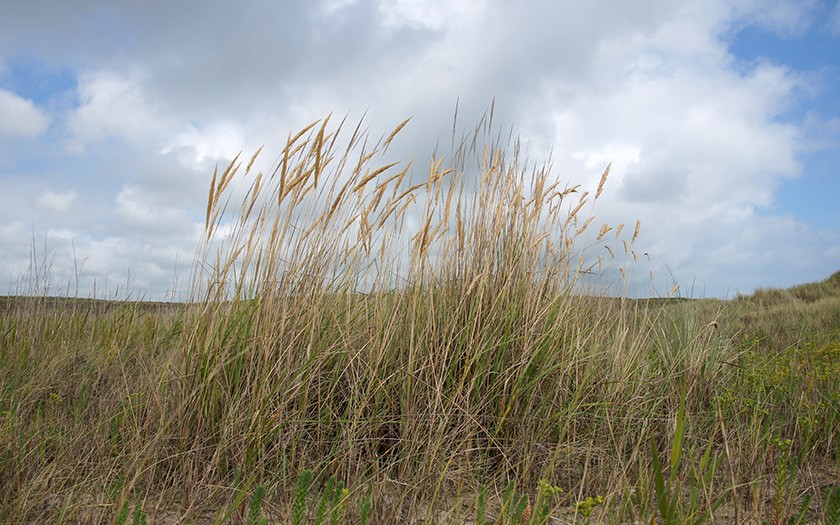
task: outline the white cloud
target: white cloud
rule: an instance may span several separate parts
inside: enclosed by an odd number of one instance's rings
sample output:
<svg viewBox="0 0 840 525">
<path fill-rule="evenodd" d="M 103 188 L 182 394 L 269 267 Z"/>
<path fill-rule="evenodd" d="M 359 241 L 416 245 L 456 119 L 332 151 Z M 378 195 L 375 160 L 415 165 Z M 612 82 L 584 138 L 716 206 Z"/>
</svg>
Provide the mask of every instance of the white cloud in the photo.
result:
<svg viewBox="0 0 840 525">
<path fill-rule="evenodd" d="M 156 202 L 153 196 L 149 195 L 140 188 L 129 186 L 123 188 L 117 195 L 115 200 L 117 216 L 129 226 L 140 233 L 187 233 L 193 230 L 195 226 L 184 209 L 171 206 L 164 206 Z"/>
<path fill-rule="evenodd" d="M 0 224 L 0 241 L 4 246 L 8 246 L 14 243 L 23 243 L 25 246 L 27 236 L 32 234 L 27 231 L 25 224 L 19 220 L 14 220 L 4 224 Z"/>
<path fill-rule="evenodd" d="M 328 14 L 334 14 L 341 11 L 342 9 L 351 5 L 357 2 L 359 0 L 325 0 L 322 4 L 321 8 L 323 13 Z"/>
<path fill-rule="evenodd" d="M 829 26 L 832 32 L 836 36 L 840 36 L 840 1 L 838 1 L 833 10 L 829 20 Z"/>
<path fill-rule="evenodd" d="M 0 89 L 0 137 L 26 137 L 31 138 L 39 136 L 46 130 L 50 123 L 50 118 L 30 100 L 25 99 L 8 90 Z"/>
<path fill-rule="evenodd" d="M 195 169 L 208 169 L 211 164 L 221 159 L 232 158 L 238 153 L 246 148 L 245 131 L 240 123 L 231 121 L 213 123 L 201 128 L 192 125 L 188 126 L 182 131 L 172 136 L 161 150 L 161 154 L 175 153 L 182 165 Z"/>
<path fill-rule="evenodd" d="M 79 107 L 70 115 L 68 125 L 73 137 L 67 147 L 80 152 L 88 144 L 114 136 L 131 141 L 153 138 L 167 127 L 167 119 L 156 111 L 154 104 L 146 95 L 136 75 L 128 75 L 107 71 L 99 71 L 80 75 L 77 88 Z"/>
<path fill-rule="evenodd" d="M 37 197 L 36 204 L 42 210 L 53 212 L 67 212 L 76 200 L 79 194 L 72 190 L 61 192 L 56 192 L 47 190 Z"/>
<path fill-rule="evenodd" d="M 345 135 L 364 111 L 373 138 L 386 133 L 406 116 L 416 116 L 389 151 L 401 161 L 415 156 L 420 173 L 436 143 L 447 154 L 454 104 L 460 96 L 459 123 L 468 130 L 495 96 L 497 124 L 521 132 L 535 161 L 552 150 L 556 176 L 594 188 L 605 165 L 612 161 L 613 169 L 596 213 L 600 222 L 643 222 L 638 251 L 651 251 L 654 269 L 662 275 L 667 264 L 679 279 L 702 278 L 714 294 L 725 293 L 731 281 L 742 290 L 761 284 L 764 275 L 790 276 L 803 270 L 790 261 L 808 261 L 812 270 L 833 264 L 823 246 L 829 233 L 812 230 L 793 217 L 774 215 L 779 184 L 798 175 L 806 133 L 786 118 L 791 98 L 809 90 L 807 77 L 769 62 L 740 65 L 727 47 L 732 35 L 746 26 L 759 26 L 783 35 L 800 32 L 812 22 L 815 3 L 786 0 L 712 0 L 705 2 L 658 0 L 642 3 L 522 0 L 361 2 L 354 0 L 329 0 L 296 8 L 280 3 L 249 3 L 235 11 L 203 3 L 196 20 L 196 2 L 173 6 L 156 3 L 116 4 L 106 10 L 121 34 L 101 42 L 87 34 L 79 36 L 57 16 L 31 12 L 21 19 L 52 23 L 32 45 L 87 69 L 78 76 L 77 107 L 66 116 L 67 145 L 90 165 L 90 177 L 33 186 L 69 188 L 24 199 L 31 212 L 85 208 L 78 203 L 103 202 L 96 224 L 115 218 L 95 233 L 79 225 L 94 211 L 85 209 L 74 227 L 39 223 L 57 239 L 72 231 L 79 253 L 92 252 L 87 270 L 114 278 L 131 266 L 145 283 L 160 278 L 166 259 L 194 242 L 212 165 L 267 143 L 263 159 L 272 160 L 290 132 L 334 110 L 333 122 L 350 113 Z M 37 137 L 50 121 L 28 128 Z M 48 175 L 58 182 L 63 170 L 58 166 Z M 225 20 L 225 37 L 212 29 Z M 826 127 L 829 119 L 816 116 L 810 120 Z M 0 214 L 0 224 L 19 218 Z M 833 18 L 840 24 L 839 6 Z"/>
<path fill-rule="evenodd" d="M 396 28 L 403 26 L 433 30 L 440 30 L 460 19 L 468 18 L 482 10 L 485 3 L 477 0 L 381 0 L 378 6 L 385 27 Z"/>
<path fill-rule="evenodd" d="M 815 9 L 818 5 L 818 0 L 743 0 L 735 3 L 742 9 L 743 14 L 752 22 L 783 35 L 800 33 L 808 29 L 813 20 Z"/>
<path fill-rule="evenodd" d="M 598 71 L 616 71 L 583 90 L 554 115 L 558 164 L 570 166 L 580 163 L 580 170 L 596 174 L 609 162 L 614 163 L 607 194 L 612 196 L 609 208 L 638 215 L 650 225 L 664 224 L 662 214 L 681 216 L 691 213 L 702 215 L 701 210 L 766 206 L 772 205 L 773 191 L 783 177 L 797 176 L 799 168 L 796 158 L 798 133 L 794 126 L 775 123 L 774 117 L 795 83 L 784 70 L 761 66 L 744 78 L 719 64 L 689 65 L 673 64 L 663 69 L 639 71 L 633 68 L 628 71 L 597 64 Z M 661 202 L 662 208 L 637 208 L 639 203 Z M 706 213 L 706 227 L 715 227 L 715 217 Z M 593 175 L 590 185 L 598 183 Z"/>
</svg>

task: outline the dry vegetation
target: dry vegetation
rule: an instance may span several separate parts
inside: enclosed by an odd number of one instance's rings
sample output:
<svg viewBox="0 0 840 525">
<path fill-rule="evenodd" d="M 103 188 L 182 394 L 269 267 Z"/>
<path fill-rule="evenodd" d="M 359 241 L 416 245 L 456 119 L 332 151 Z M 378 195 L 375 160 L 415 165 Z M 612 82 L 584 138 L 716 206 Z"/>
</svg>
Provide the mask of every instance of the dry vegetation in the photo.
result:
<svg viewBox="0 0 840 525">
<path fill-rule="evenodd" d="M 588 213 L 604 187 L 608 169 L 593 196 L 555 182 L 549 166 L 528 167 L 516 144 L 488 141 L 489 117 L 446 158 L 433 158 L 424 180 L 413 180 L 410 165 L 388 163 L 386 150 L 403 125 L 373 147 L 359 126 L 340 141 L 341 127 L 318 121 L 290 138 L 271 172 L 252 174 L 253 158 L 214 175 L 208 198 L 205 241 L 196 256 L 192 302 L 168 307 L 30 297 L 3 300 L 0 308 L 0 520 L 7 523 L 259 523 L 261 519 L 279 523 L 654 523 L 840 522 L 840 445 L 840 272 L 824 282 L 724 301 L 649 301 L 602 297 L 579 277 L 614 262 L 590 255 L 610 241 L 608 253 L 631 255 L 638 227 L 599 226 Z"/>
</svg>

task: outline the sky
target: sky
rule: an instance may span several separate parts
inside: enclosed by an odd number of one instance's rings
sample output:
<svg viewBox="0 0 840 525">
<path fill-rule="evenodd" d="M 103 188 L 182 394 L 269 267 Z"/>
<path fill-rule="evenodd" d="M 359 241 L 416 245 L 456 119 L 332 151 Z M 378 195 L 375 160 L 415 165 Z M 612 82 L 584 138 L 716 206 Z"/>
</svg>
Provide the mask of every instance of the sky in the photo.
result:
<svg viewBox="0 0 840 525">
<path fill-rule="evenodd" d="M 248 156 L 263 144 L 276 156 L 290 132 L 329 114 L 363 120 L 374 136 L 385 135 L 406 117 L 414 117 L 394 143 L 422 175 L 436 145 L 450 140 L 454 110 L 468 130 L 494 102 L 495 121 L 516 131 L 534 158 L 551 156 L 556 179 L 594 189 L 607 163 L 611 173 L 594 213 L 600 222 L 642 224 L 636 249 L 651 256 L 639 264 L 635 295 L 663 295 L 679 282 L 683 296 L 726 298 L 762 287 L 783 287 L 823 279 L 840 268 L 840 4 L 832 0 L 514 0 L 330 0 L 280 3 L 274 0 L 145 2 L 10 0 L 0 18 L 0 294 L 31 290 L 33 261 L 53 294 L 183 300 L 203 225 L 208 185 L 216 164 L 226 165 L 239 151 Z"/>
</svg>

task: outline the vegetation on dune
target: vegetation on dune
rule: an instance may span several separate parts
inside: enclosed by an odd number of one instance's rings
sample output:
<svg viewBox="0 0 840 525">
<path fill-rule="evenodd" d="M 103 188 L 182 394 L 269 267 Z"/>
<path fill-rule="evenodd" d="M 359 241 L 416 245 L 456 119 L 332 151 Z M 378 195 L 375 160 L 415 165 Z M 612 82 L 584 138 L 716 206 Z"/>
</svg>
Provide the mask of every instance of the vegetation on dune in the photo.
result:
<svg viewBox="0 0 840 525">
<path fill-rule="evenodd" d="M 776 351 L 782 351 L 786 348 L 815 342 L 822 344 L 840 340 L 840 272 L 836 272 L 824 281 L 796 286 L 786 290 L 778 289 L 760 289 L 750 296 L 740 296 L 735 299 L 735 304 L 743 312 L 741 321 L 750 335 L 757 336 Z"/>
<path fill-rule="evenodd" d="M 517 145 L 488 140 L 490 116 L 445 159 L 434 157 L 423 180 L 412 180 L 410 165 L 388 163 L 387 149 L 405 123 L 373 147 L 359 126 L 341 140 L 342 127 L 318 121 L 291 137 L 268 174 L 251 172 L 255 157 L 214 174 L 208 198 L 205 242 L 197 252 L 191 303 L 166 306 L 32 297 L 3 299 L 0 312 L 0 521 L 10 523 L 430 523 L 700 523 L 705 522 L 840 523 L 840 314 L 840 273 L 822 282 L 725 300 L 654 301 L 607 298 L 580 278 L 616 261 L 596 256 L 623 253 L 630 261 L 638 228 L 596 224 L 589 213 L 607 181 L 608 169 L 592 194 L 556 182 L 549 166 L 528 167 Z"/>
</svg>

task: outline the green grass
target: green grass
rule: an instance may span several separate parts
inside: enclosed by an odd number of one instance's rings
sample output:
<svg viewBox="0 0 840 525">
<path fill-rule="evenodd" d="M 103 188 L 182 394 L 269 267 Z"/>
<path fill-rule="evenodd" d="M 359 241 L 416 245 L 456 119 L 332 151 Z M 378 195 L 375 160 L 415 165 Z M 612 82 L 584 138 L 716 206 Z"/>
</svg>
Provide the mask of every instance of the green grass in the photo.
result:
<svg viewBox="0 0 840 525">
<path fill-rule="evenodd" d="M 235 162 L 214 177 L 208 199 L 205 242 L 197 252 L 191 302 L 172 305 L 29 297 L 0 300 L 0 516 L 3 523 L 130 523 L 244 523 L 550 523 L 557 520 L 585 523 L 830 522 L 838 505 L 832 491 L 840 474 L 838 279 L 726 301 L 610 298 L 579 280 L 607 243 L 630 260 L 636 232 L 589 221 L 595 196 L 572 186 L 552 185 L 548 169 L 531 169 L 513 148 L 485 139 L 486 121 L 446 159 L 433 159 L 428 176 L 416 181 L 405 164 L 388 167 L 385 151 L 393 135 L 375 144 L 356 129 L 339 149 L 341 127 L 323 121 L 290 138 L 270 175 L 249 173 L 252 164 Z"/>
</svg>

